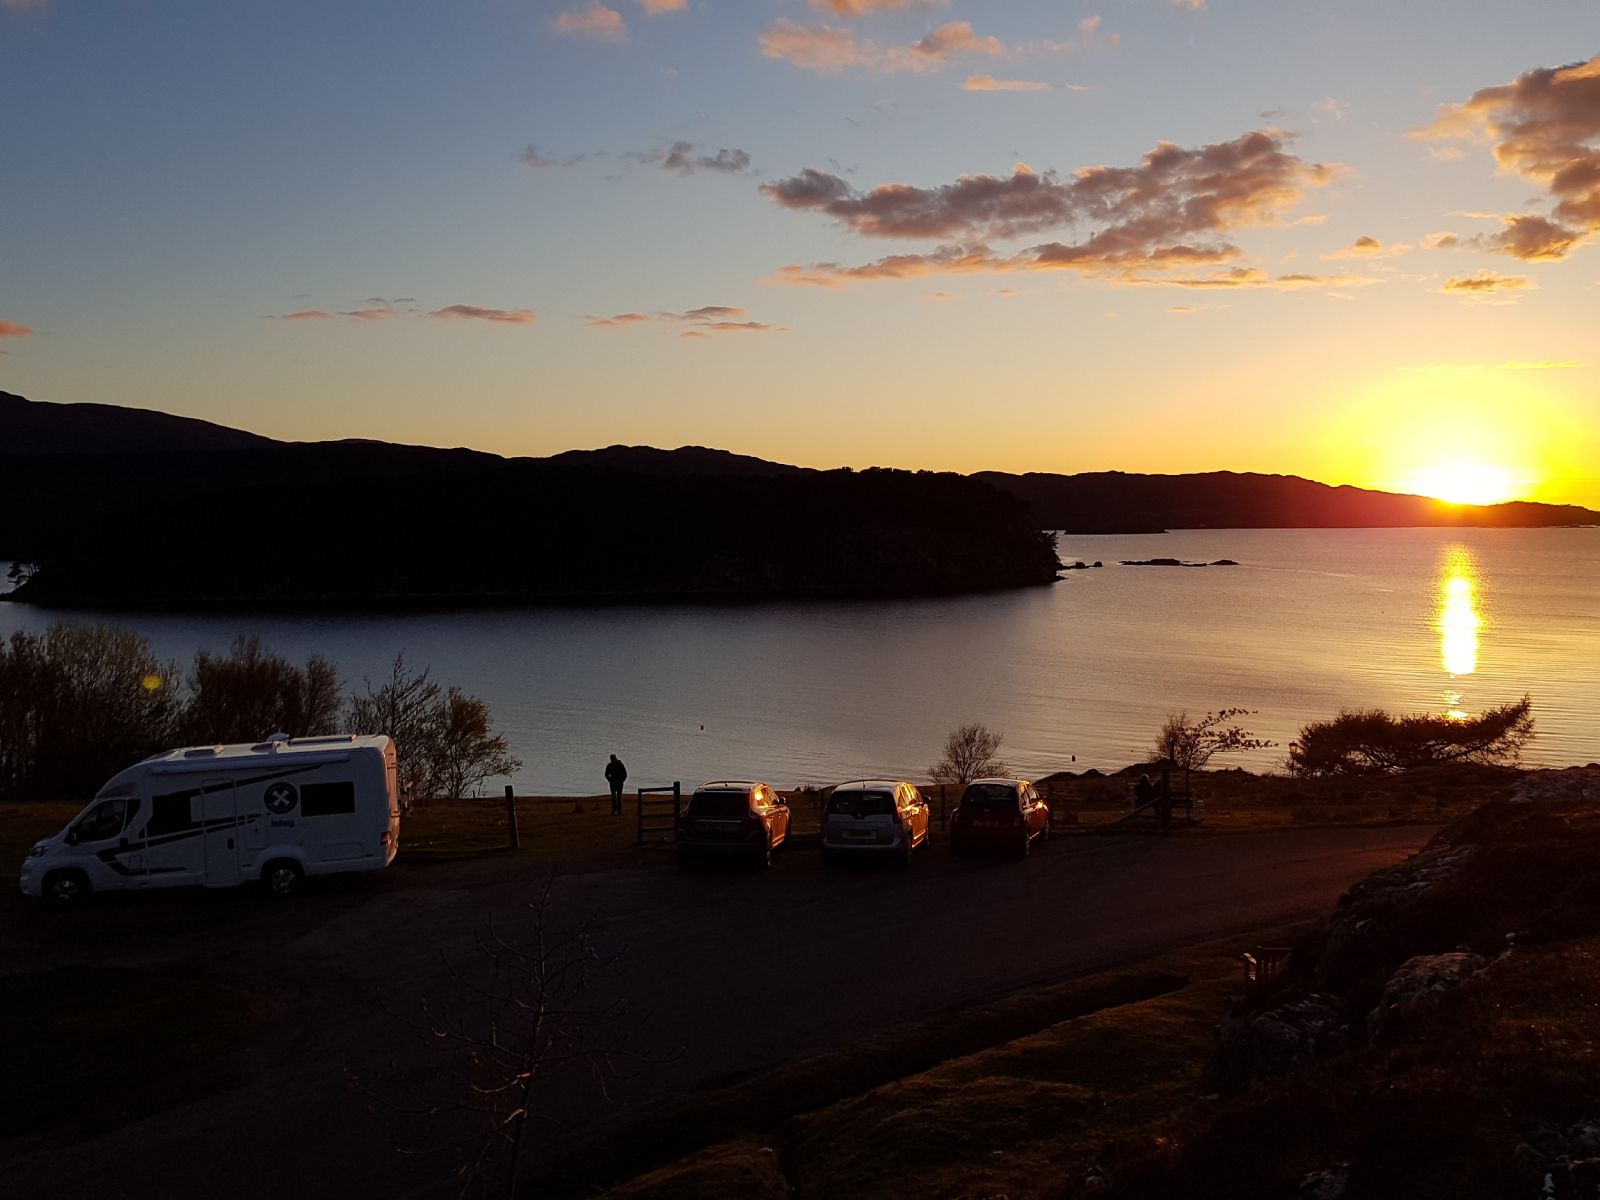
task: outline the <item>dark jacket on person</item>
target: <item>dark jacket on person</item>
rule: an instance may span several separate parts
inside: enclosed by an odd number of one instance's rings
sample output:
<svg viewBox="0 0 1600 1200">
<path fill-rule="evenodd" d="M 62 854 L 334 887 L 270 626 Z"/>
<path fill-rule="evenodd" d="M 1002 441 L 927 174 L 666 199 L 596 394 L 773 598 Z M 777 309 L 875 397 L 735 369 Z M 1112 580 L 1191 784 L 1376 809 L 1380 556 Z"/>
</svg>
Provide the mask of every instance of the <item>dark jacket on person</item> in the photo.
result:
<svg viewBox="0 0 1600 1200">
<path fill-rule="evenodd" d="M 607 763 L 604 774 L 608 783 L 614 787 L 620 787 L 625 781 L 627 777 L 627 770 L 621 760 L 613 760 Z"/>
</svg>

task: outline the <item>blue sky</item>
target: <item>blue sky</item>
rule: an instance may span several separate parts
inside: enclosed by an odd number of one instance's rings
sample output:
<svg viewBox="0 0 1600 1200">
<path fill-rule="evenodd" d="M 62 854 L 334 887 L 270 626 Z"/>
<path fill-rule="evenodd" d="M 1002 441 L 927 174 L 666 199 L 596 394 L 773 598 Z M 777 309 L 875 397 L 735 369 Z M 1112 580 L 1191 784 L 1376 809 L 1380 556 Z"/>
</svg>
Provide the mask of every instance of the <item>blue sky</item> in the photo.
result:
<svg viewBox="0 0 1600 1200">
<path fill-rule="evenodd" d="M 1600 49 L 1600 12 L 1590 0 L 1510 4 L 959 0 L 941 5 L 880 0 L 696 0 L 653 14 L 639 1 L 274 4 L 0 0 L 0 386 L 39 399 L 148 405 L 292 438 L 368 436 L 532 454 L 615 442 L 704 443 L 799 463 L 1020 469 L 1273 470 L 1390 487 L 1457 463 L 1501 470 L 1516 493 L 1600 502 L 1596 469 L 1596 219 L 1562 216 L 1549 162 L 1496 154 L 1517 119 L 1567 131 L 1562 152 L 1582 156 L 1600 139 L 1600 109 L 1584 70 L 1467 109 L 1447 128 L 1439 113 L 1530 72 L 1591 61 Z M 1255 132 L 1272 138 L 1272 166 L 1233 173 L 1247 193 L 1212 222 L 1187 218 L 1211 183 L 1142 176 L 1168 196 L 1119 194 L 1111 207 L 1068 194 L 1083 167 L 1137 168 L 1160 142 L 1201 164 Z M 1044 180 L 1057 217 L 1008 225 L 948 190 L 969 175 L 1018 188 L 1017 163 Z M 1141 236 L 1139 265 L 1093 256 L 1064 270 L 1031 268 L 1041 243 L 1079 253 L 1106 229 Z M 907 184 L 937 230 L 881 224 L 871 188 Z M 1553 219 L 1571 240 L 1509 246 L 1509 216 Z M 782 186 L 809 168 L 835 192 L 831 209 Z M 911 276 L 871 279 L 846 273 L 896 255 L 916 259 Z M 1156 253 L 1200 246 L 1213 258 L 1158 271 Z M 935 256 L 953 243 L 986 251 L 957 273 Z M 973 90 L 973 77 L 1028 90 Z"/>
</svg>

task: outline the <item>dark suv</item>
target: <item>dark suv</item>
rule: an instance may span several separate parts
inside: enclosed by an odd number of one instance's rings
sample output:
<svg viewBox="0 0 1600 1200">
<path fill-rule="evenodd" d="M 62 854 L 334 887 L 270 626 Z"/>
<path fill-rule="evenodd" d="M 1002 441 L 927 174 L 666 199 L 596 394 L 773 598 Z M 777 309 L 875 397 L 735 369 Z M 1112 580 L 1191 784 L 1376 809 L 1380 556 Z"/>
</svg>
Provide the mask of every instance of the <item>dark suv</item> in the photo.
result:
<svg viewBox="0 0 1600 1200">
<path fill-rule="evenodd" d="M 676 834 L 678 862 L 685 867 L 701 858 L 720 857 L 745 858 L 764 867 L 771 865 L 773 851 L 787 842 L 790 824 L 790 811 L 785 800 L 768 784 L 745 781 L 708 781 L 694 792 L 678 821 Z"/>
</svg>

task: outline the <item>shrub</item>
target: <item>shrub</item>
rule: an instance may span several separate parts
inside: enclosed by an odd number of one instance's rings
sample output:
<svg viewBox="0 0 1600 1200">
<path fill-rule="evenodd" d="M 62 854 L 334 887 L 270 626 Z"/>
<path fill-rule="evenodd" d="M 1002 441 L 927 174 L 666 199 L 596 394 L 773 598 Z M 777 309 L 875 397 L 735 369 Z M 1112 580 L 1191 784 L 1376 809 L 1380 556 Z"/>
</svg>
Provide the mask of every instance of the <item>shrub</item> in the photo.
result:
<svg viewBox="0 0 1600 1200">
<path fill-rule="evenodd" d="M 1184 771 L 1184 788 L 1188 790 L 1190 772 L 1203 769 L 1215 754 L 1248 751 L 1271 748 L 1275 743 L 1255 738 L 1241 726 L 1227 723 L 1254 712 L 1241 708 L 1229 708 L 1210 713 L 1191 723 L 1185 711 L 1170 712 L 1156 738 L 1155 751 L 1159 758 L 1169 761 Z"/>
<path fill-rule="evenodd" d="M 966 784 L 977 777 L 1006 775 L 1007 765 L 994 757 L 1003 739 L 1003 734 L 976 723 L 963 725 L 949 733 L 943 745 L 943 757 L 929 768 L 930 777 L 936 782 Z"/>
<path fill-rule="evenodd" d="M 334 666 L 319 655 L 313 655 L 303 668 L 265 649 L 258 638 L 240 636 L 225 657 L 202 651 L 197 654 L 189 679 L 190 696 L 182 720 L 183 738 L 192 744 L 255 742 L 279 732 L 298 737 L 334 732 L 340 710 L 339 680 Z"/>
<path fill-rule="evenodd" d="M 1305 725 L 1289 752 L 1289 771 L 1302 777 L 1401 771 L 1437 763 L 1464 762 L 1498 765 L 1513 765 L 1535 733 L 1529 696 L 1494 708 L 1473 719 L 1429 714 L 1395 717 L 1381 710 L 1341 711 L 1333 720 Z"/>
</svg>

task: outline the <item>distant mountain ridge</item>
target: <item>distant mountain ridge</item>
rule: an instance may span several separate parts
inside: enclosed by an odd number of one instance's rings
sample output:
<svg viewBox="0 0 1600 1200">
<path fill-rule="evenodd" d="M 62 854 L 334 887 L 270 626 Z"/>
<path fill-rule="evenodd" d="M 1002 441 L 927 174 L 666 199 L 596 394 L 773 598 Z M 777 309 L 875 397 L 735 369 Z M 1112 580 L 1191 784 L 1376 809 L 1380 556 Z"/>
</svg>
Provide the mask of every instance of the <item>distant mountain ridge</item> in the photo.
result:
<svg viewBox="0 0 1600 1200">
<path fill-rule="evenodd" d="M 372 440 L 287 442 L 193 418 L 103 404 L 55 404 L 0 391 L 0 461 L 10 460 L 12 470 L 50 481 L 73 476 L 75 459 L 94 456 L 96 479 L 121 479 L 132 487 L 149 474 L 151 464 L 136 465 L 140 456 L 167 456 L 173 473 L 193 475 L 187 487 L 198 494 L 235 471 L 267 471 L 272 463 L 299 481 L 358 478 L 394 483 L 422 476 L 478 471 L 509 463 L 537 464 L 550 469 L 617 472 L 658 479 L 735 478 L 748 480 L 822 476 L 830 473 L 693 444 L 672 450 L 619 444 L 593 450 L 571 450 L 543 458 L 508 459 L 483 451 L 404 445 Z M 1462 526 L 1531 527 L 1600 524 L 1600 513 L 1577 506 L 1521 502 L 1489 506 L 1453 505 L 1430 498 L 1325 484 L 1295 476 L 1226 472 L 1162 475 L 1107 472 L 1071 474 L 983 472 L 966 477 L 1011 495 L 1030 508 L 1038 527 L 1076 533 L 1131 533 L 1195 527 L 1278 528 Z M 46 485 L 43 493 L 19 501 L 35 513 L 81 502 Z M 229 455 L 232 466 L 224 471 L 217 455 Z M 0 556 L 6 553 L 4 528 L 0 528 Z"/>
</svg>

